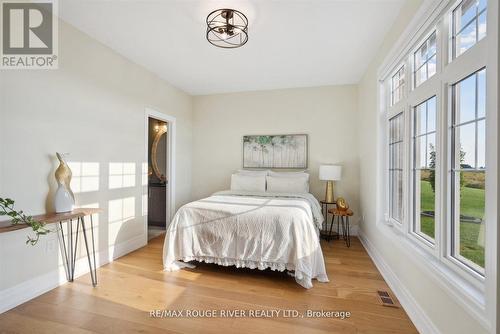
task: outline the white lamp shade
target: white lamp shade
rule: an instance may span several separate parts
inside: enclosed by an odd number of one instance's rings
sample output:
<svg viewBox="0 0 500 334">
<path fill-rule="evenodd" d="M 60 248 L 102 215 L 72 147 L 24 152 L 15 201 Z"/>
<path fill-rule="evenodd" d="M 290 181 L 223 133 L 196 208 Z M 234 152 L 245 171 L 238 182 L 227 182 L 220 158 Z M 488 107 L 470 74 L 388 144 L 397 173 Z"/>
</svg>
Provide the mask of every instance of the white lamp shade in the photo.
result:
<svg viewBox="0 0 500 334">
<path fill-rule="evenodd" d="M 341 166 L 333 165 L 320 165 L 319 174 L 319 179 L 322 180 L 327 181 L 331 181 L 340 180 L 341 178 Z"/>
</svg>

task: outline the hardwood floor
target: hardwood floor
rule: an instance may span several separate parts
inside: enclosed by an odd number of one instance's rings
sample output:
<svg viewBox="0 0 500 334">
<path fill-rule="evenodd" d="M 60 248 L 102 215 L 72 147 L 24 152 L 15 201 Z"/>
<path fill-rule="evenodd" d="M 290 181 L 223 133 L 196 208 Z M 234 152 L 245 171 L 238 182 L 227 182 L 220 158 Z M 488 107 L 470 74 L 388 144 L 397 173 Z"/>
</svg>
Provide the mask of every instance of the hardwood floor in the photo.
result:
<svg viewBox="0 0 500 334">
<path fill-rule="evenodd" d="M 149 245 L 98 269 L 99 286 L 93 289 L 88 274 L 0 315 L 0 333 L 201 333 L 396 333 L 418 333 L 402 308 L 381 307 L 376 294 L 377 290 L 390 290 L 357 238 L 353 238 L 351 248 L 346 248 L 344 243 L 337 241 L 322 244 L 330 282 L 325 284 L 313 280 L 314 288 L 307 290 L 296 284 L 293 278 L 284 273 L 241 269 L 204 264 L 200 264 L 196 269 L 171 272 L 162 272 L 162 255 L 163 235 L 150 241 Z M 324 310 L 349 311 L 352 315 L 344 320 L 336 318 L 247 318 L 150 318 L 150 311 L 155 309 L 166 310 L 296 310 L 303 313 L 307 310 Z"/>
</svg>

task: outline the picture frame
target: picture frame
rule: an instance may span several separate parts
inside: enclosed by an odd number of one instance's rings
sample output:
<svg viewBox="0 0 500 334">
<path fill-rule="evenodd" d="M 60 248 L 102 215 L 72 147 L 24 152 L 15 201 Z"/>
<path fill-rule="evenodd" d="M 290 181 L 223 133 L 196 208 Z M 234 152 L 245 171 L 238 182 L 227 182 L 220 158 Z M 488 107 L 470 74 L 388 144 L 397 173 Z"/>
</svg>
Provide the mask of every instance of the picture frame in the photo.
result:
<svg viewBox="0 0 500 334">
<path fill-rule="evenodd" d="M 243 168 L 266 169 L 308 169 L 308 143 L 309 139 L 307 134 L 275 134 L 273 135 L 244 135 L 242 139 L 243 145 Z"/>
</svg>

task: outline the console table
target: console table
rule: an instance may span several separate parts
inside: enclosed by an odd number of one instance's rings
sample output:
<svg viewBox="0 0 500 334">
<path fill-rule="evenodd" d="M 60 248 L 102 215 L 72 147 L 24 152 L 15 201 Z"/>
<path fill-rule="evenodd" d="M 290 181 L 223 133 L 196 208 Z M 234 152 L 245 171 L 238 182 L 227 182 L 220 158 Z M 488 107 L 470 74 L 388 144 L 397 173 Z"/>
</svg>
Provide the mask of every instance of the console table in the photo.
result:
<svg viewBox="0 0 500 334">
<path fill-rule="evenodd" d="M 55 223 L 57 226 L 57 232 L 60 239 L 60 245 L 61 251 L 65 265 L 67 280 L 71 282 L 74 280 L 74 275 L 80 225 L 83 234 L 86 250 L 89 266 L 92 283 L 94 287 L 97 285 L 97 271 L 95 255 L 95 248 L 93 219 L 93 215 L 102 211 L 102 209 L 92 208 L 79 208 L 70 212 L 62 213 L 52 213 L 41 215 L 33 216 L 34 220 L 47 224 Z M 30 226 L 21 223 L 13 226 L 10 221 L 0 222 L 0 233 L 12 231 L 27 228 Z M 86 217 L 90 217 L 90 229 L 92 245 L 92 252 L 93 262 L 91 257 L 85 222 Z M 76 222 L 76 232 L 73 234 L 74 222 Z M 67 239 L 64 235 L 64 224 L 66 228 Z"/>
</svg>

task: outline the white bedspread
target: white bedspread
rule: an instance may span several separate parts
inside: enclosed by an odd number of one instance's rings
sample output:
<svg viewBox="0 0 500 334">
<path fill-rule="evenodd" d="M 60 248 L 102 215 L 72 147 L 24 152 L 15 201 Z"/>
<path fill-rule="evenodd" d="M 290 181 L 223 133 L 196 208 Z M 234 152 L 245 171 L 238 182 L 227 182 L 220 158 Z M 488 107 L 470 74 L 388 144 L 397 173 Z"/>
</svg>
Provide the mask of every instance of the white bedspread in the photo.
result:
<svg viewBox="0 0 500 334">
<path fill-rule="evenodd" d="M 323 220 L 319 203 L 311 194 L 283 194 L 225 191 L 214 194 L 210 197 L 187 204 L 180 208 L 174 217 L 167 231 L 163 251 L 164 270 L 171 271 L 186 267 L 195 267 L 185 262 L 195 260 L 227 266 L 232 265 L 239 267 L 293 271 L 297 283 L 306 288 L 312 288 L 312 278 L 322 282 L 328 282 L 323 256 L 318 237 L 318 232 Z"/>
</svg>

